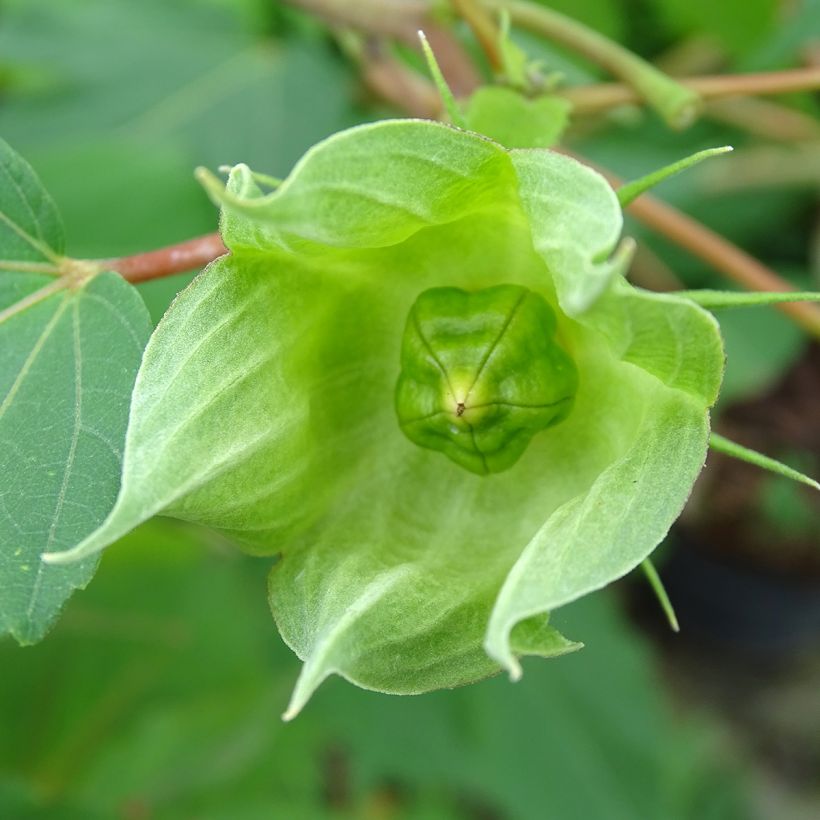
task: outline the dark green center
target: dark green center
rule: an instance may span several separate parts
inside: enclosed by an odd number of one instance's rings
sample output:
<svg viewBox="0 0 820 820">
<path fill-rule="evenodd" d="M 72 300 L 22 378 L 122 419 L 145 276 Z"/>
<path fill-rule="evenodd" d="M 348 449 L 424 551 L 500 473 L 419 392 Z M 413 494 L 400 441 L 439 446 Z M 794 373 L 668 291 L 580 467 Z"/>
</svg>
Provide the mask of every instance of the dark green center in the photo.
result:
<svg viewBox="0 0 820 820">
<path fill-rule="evenodd" d="M 483 475 L 508 469 L 520 458 L 534 434 L 563 420 L 570 413 L 577 387 L 577 371 L 572 360 L 556 340 L 556 316 L 543 297 L 518 285 L 500 285 L 472 293 L 456 288 L 436 288 L 422 292 L 410 310 L 402 342 L 401 371 L 396 390 L 396 411 L 401 429 L 410 440 L 422 447 L 437 450 L 472 472 Z"/>
</svg>

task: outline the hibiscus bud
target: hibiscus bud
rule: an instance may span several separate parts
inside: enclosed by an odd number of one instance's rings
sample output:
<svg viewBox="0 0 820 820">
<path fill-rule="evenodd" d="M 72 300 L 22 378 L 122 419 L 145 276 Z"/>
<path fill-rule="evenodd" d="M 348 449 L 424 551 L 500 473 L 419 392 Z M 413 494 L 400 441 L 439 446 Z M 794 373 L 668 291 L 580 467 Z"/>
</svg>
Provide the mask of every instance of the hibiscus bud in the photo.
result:
<svg viewBox="0 0 820 820">
<path fill-rule="evenodd" d="M 577 371 L 571 358 L 556 340 L 556 315 L 543 297 L 519 285 L 500 285 L 471 293 L 451 286 L 423 291 L 411 308 L 402 341 L 401 370 L 396 391 L 396 411 L 401 429 L 410 440 L 422 447 L 440 451 L 467 470 L 482 475 L 503 471 L 514 465 L 536 433 L 565 419 L 571 410 L 577 386 Z"/>
</svg>

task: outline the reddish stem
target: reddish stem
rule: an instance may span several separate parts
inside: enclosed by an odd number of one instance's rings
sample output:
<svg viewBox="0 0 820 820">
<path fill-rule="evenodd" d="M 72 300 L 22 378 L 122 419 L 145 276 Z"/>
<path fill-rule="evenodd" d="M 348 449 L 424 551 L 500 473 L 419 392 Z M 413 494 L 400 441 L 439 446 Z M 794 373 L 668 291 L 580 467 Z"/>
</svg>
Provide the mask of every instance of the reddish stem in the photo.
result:
<svg viewBox="0 0 820 820">
<path fill-rule="evenodd" d="M 727 239 L 681 211 L 647 194 L 642 194 L 627 207 L 627 211 L 643 223 L 694 255 L 710 264 L 727 278 L 736 282 L 748 290 L 758 292 L 787 292 L 795 290 L 794 286 L 758 260 Z M 778 303 L 775 307 L 790 316 L 792 320 L 816 337 L 820 339 L 820 312 L 816 305 L 806 302 Z M 615 189 L 624 184 L 615 174 L 585 158 L 568 151 L 563 151 L 604 175 Z"/>
<path fill-rule="evenodd" d="M 816 90 L 820 85 L 820 68 L 801 68 L 778 71 L 732 75 L 722 75 L 680 78 L 676 81 L 708 100 L 738 96 L 776 94 Z M 628 103 L 641 103 L 639 92 L 629 86 L 617 83 L 602 83 L 565 88 L 559 92 L 573 102 L 576 113 L 592 112 Z"/>
<path fill-rule="evenodd" d="M 203 267 L 215 259 L 228 252 L 218 233 L 212 233 L 156 250 L 129 256 L 97 261 L 101 269 L 117 271 L 128 281 L 135 284 Z"/>
</svg>

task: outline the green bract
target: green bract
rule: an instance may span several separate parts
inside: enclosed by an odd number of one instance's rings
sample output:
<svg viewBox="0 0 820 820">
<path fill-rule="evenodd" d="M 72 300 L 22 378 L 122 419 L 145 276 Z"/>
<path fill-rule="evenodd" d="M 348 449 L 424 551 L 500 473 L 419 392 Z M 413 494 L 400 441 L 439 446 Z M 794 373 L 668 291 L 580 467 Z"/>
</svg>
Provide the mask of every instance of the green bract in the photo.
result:
<svg viewBox="0 0 820 820">
<path fill-rule="evenodd" d="M 480 476 L 508 469 L 519 459 L 534 434 L 565 419 L 571 409 L 577 385 L 577 372 L 571 360 L 554 339 L 556 317 L 543 298 L 521 286 L 500 285 L 472 293 L 456 288 L 433 288 L 422 293 L 411 308 L 402 342 L 401 371 L 396 391 L 396 406 L 399 423 L 410 440 L 423 447 L 441 451 L 457 463 Z"/>
<path fill-rule="evenodd" d="M 312 148 L 277 191 L 265 195 L 245 165 L 234 168 L 227 189 L 210 184 L 223 206 L 222 233 L 230 253 L 210 266 L 177 298 L 148 344 L 134 390 L 119 499 L 105 524 L 76 548 L 50 558 L 63 561 L 98 551 L 152 514 L 162 513 L 220 528 L 260 553 L 281 554 L 270 578 L 270 601 L 281 635 L 305 662 L 287 715 L 294 715 L 324 678 L 335 672 L 362 686 L 403 694 L 465 683 L 505 667 L 517 676 L 519 654 L 555 655 L 576 648 L 547 624 L 548 612 L 629 572 L 653 550 L 678 515 L 705 460 L 709 407 L 716 397 L 724 361 L 719 334 L 712 316 L 685 299 L 639 291 L 622 280 L 629 247 L 616 251 L 623 219 L 614 192 L 599 175 L 567 157 L 541 149 L 509 151 L 484 137 L 428 121 L 389 121 L 345 131 Z M 503 284 L 521 286 L 541 296 L 555 316 L 555 336 L 578 370 L 574 408 L 564 422 L 539 432 L 515 464 L 503 472 L 483 477 L 407 440 L 397 423 L 393 398 L 406 319 L 418 295 L 431 288 L 459 288 L 473 292 Z"/>
</svg>

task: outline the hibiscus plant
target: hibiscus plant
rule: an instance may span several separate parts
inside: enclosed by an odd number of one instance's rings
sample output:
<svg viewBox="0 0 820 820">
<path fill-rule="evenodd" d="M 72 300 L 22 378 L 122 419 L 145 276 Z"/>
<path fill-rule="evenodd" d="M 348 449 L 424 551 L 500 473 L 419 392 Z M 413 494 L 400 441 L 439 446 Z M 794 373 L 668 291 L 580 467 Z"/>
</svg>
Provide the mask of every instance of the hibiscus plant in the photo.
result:
<svg viewBox="0 0 820 820">
<path fill-rule="evenodd" d="M 464 118 L 442 83 L 450 122 L 395 118 L 340 131 L 309 150 L 283 182 L 236 164 L 225 182 L 206 170 L 198 177 L 221 208 L 220 236 L 225 249 L 180 293 L 154 330 L 138 294 L 115 267 L 65 258 L 57 209 L 27 163 L 5 145 L 0 156 L 0 309 L 0 548 L 0 626 L 25 644 L 42 638 L 72 590 L 90 581 L 100 552 L 153 515 L 170 516 L 218 530 L 252 554 L 274 557 L 267 594 L 281 637 L 305 663 L 285 716 L 294 717 L 325 678 L 335 673 L 362 687 L 390 693 L 415 693 L 465 684 L 504 670 L 517 679 L 522 655 L 552 657 L 580 649 L 584 635 L 561 635 L 549 621 L 552 611 L 642 567 L 669 609 L 648 558 L 680 514 L 705 461 L 710 441 L 710 412 L 722 383 L 724 354 L 719 325 L 707 308 L 818 295 L 765 296 L 714 292 L 653 293 L 626 281 L 634 244 L 623 236 L 622 208 L 650 186 L 711 151 L 620 189 L 584 163 L 543 145 L 557 138 L 568 110 L 563 101 L 511 85 L 477 91 Z M 814 485 L 812 480 L 713 435 L 711 444 Z M 501 38 L 509 76 L 532 77 L 507 39 Z M 670 117 L 692 112 L 686 93 Z M 522 116 L 518 133 L 509 117 Z"/>
</svg>

